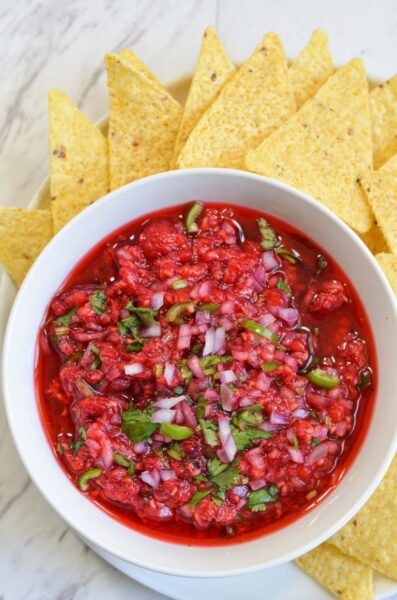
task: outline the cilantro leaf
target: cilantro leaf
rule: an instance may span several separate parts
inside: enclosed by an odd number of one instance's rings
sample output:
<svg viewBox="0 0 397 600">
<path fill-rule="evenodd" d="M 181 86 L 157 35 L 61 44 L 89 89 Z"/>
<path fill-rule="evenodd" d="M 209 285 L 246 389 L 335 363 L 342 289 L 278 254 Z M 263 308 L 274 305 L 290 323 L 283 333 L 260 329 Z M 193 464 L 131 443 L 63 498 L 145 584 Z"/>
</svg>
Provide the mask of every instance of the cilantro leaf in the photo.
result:
<svg viewBox="0 0 397 600">
<path fill-rule="evenodd" d="M 182 460 L 182 459 L 185 455 L 185 454 L 182 448 L 179 443 L 175 442 L 172 446 L 173 447 L 169 448 L 167 452 L 170 457 L 176 460 Z"/>
<path fill-rule="evenodd" d="M 240 477 L 240 473 L 237 464 L 233 462 L 223 471 L 212 477 L 211 481 L 217 485 L 221 490 L 225 491 L 231 488 L 233 485 L 238 483 Z"/>
<path fill-rule="evenodd" d="M 106 302 L 107 298 L 100 290 L 96 290 L 91 298 L 91 306 L 94 311 L 99 315 L 103 315 L 105 313 L 106 307 Z"/>
<path fill-rule="evenodd" d="M 321 442 L 321 440 L 315 437 L 313 437 L 311 443 L 312 446 L 314 447 L 320 444 Z"/>
<path fill-rule="evenodd" d="M 139 344 L 143 345 L 144 341 L 139 335 L 138 331 L 140 323 L 136 315 L 132 315 L 118 323 L 118 327 L 120 335 L 124 335 L 130 333 Z"/>
<path fill-rule="evenodd" d="M 291 291 L 289 287 L 285 282 L 284 280 L 280 278 L 276 286 L 278 289 L 284 291 L 287 295 L 289 298 L 291 295 Z"/>
<path fill-rule="evenodd" d="M 218 445 L 218 438 L 217 433 L 218 429 L 216 423 L 212 421 L 208 420 L 200 419 L 199 421 L 204 437 L 206 443 L 210 446 L 214 446 Z"/>
<path fill-rule="evenodd" d="M 278 243 L 278 239 L 276 234 L 274 230 L 268 222 L 263 218 L 258 218 L 258 225 L 262 238 L 261 245 L 264 250 L 268 250 L 275 247 Z"/>
<path fill-rule="evenodd" d="M 270 439 L 272 436 L 272 434 L 263 430 L 253 428 L 249 428 L 245 430 L 240 430 L 232 426 L 232 435 L 236 445 L 238 451 L 246 449 L 250 447 L 255 439 Z"/>
<path fill-rule="evenodd" d="M 155 317 L 159 316 L 158 315 L 158 311 L 149 308 L 141 307 L 136 307 L 132 301 L 127 304 L 126 309 L 133 313 L 135 313 L 142 323 L 143 325 L 148 326 L 152 325 L 156 323 Z"/>
<path fill-rule="evenodd" d="M 59 317 L 54 321 L 59 325 L 67 326 L 70 324 L 72 317 L 77 311 L 77 307 L 73 307 L 73 308 L 69 310 L 66 314 Z"/>
<path fill-rule="evenodd" d="M 208 489 L 196 492 L 193 496 L 189 502 L 189 507 L 193 508 L 205 497 L 209 495 L 213 490 L 210 488 Z"/>
<path fill-rule="evenodd" d="M 258 511 L 266 509 L 266 504 L 275 502 L 276 500 L 273 494 L 272 496 L 267 489 L 263 489 L 255 491 L 250 493 L 248 506 L 251 510 Z M 264 505 L 260 508 L 258 507 Z"/>
<path fill-rule="evenodd" d="M 200 396 L 197 407 L 197 418 L 200 419 L 198 420 L 203 419 L 205 411 L 205 407 L 207 403 L 207 402 L 204 396 Z"/>
<path fill-rule="evenodd" d="M 208 460 L 207 465 L 209 471 L 211 475 L 211 476 L 215 476 L 227 469 L 228 465 L 216 458 L 213 458 Z"/>
<path fill-rule="evenodd" d="M 157 430 L 157 424 L 151 423 L 151 417 L 150 410 L 146 409 L 142 411 L 131 408 L 122 413 L 122 430 L 133 442 L 137 442 L 145 440 L 151 437 L 151 435 Z"/>
</svg>

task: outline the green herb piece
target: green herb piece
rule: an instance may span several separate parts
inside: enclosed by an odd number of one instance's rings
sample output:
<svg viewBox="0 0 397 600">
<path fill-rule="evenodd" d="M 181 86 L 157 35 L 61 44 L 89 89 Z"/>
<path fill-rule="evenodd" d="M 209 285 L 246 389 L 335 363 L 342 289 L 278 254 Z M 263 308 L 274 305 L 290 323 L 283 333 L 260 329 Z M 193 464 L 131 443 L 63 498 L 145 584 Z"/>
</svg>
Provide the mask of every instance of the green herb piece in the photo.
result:
<svg viewBox="0 0 397 600">
<path fill-rule="evenodd" d="M 81 475 L 78 480 L 78 484 L 80 488 L 85 492 L 88 488 L 88 482 L 92 479 L 96 478 L 100 476 L 102 472 L 102 470 L 98 468 L 94 468 L 89 470 Z"/>
<path fill-rule="evenodd" d="M 77 455 L 77 454 L 80 449 L 84 444 L 84 440 L 80 439 L 79 438 L 76 442 L 72 442 L 70 445 L 71 448 L 74 454 Z"/>
<path fill-rule="evenodd" d="M 176 441 L 167 451 L 168 455 L 172 458 L 179 461 L 180 460 L 185 456 L 185 454 L 181 446 Z"/>
<path fill-rule="evenodd" d="M 316 411 L 313 410 L 309 412 L 309 414 L 312 418 L 318 422 L 320 422 L 320 420 L 318 416 Z"/>
<path fill-rule="evenodd" d="M 299 441 L 296 435 L 297 434 L 294 434 L 292 439 L 293 441 L 293 445 L 295 449 L 298 449 L 299 447 Z"/>
<path fill-rule="evenodd" d="M 223 462 L 216 458 L 212 458 L 208 460 L 207 465 L 209 471 L 212 477 L 213 477 L 219 474 L 228 468 L 228 464 L 223 463 Z"/>
<path fill-rule="evenodd" d="M 218 445 L 218 434 L 217 436 L 218 429 L 216 423 L 210 420 L 199 419 L 201 420 L 199 422 L 202 429 L 203 434 L 206 444 L 212 447 Z"/>
<path fill-rule="evenodd" d="M 204 396 L 200 396 L 199 401 L 198 399 L 197 410 L 196 415 L 199 420 L 203 419 L 205 413 L 205 409 L 207 402 Z"/>
<path fill-rule="evenodd" d="M 120 335 L 124 335 L 130 333 L 139 344 L 143 345 L 144 341 L 139 335 L 138 332 L 140 325 L 140 321 L 136 315 L 132 315 L 118 323 L 118 327 Z"/>
<path fill-rule="evenodd" d="M 182 440 L 190 438 L 194 432 L 189 428 L 185 426 L 182 426 L 170 423 L 162 423 L 160 426 L 160 434 L 175 440 Z"/>
<path fill-rule="evenodd" d="M 276 485 L 272 484 L 267 488 L 269 494 L 273 497 L 275 497 L 278 495 L 279 491 L 278 487 Z"/>
<path fill-rule="evenodd" d="M 105 313 L 106 309 L 106 303 L 107 297 L 99 290 L 95 292 L 94 293 L 91 299 L 91 306 L 94 311 L 99 315 L 103 315 Z"/>
<path fill-rule="evenodd" d="M 317 266 L 316 275 L 320 275 L 328 266 L 328 263 L 327 258 L 320 254 L 317 257 Z"/>
<path fill-rule="evenodd" d="M 178 396 L 183 394 L 184 392 L 184 387 L 182 386 L 178 386 L 173 390 L 176 395 Z"/>
<path fill-rule="evenodd" d="M 199 229 L 196 221 L 198 217 L 202 211 L 204 207 L 201 203 L 195 202 L 189 209 L 185 221 L 186 228 L 188 233 L 196 233 Z"/>
<path fill-rule="evenodd" d="M 205 497 L 209 495 L 213 490 L 210 488 L 208 489 L 196 492 L 193 496 L 189 502 L 189 507 L 193 508 Z"/>
<path fill-rule="evenodd" d="M 204 369 L 221 364 L 229 362 L 233 360 L 233 357 L 229 355 L 218 356 L 216 355 L 209 355 L 199 360 L 200 366 Z"/>
<path fill-rule="evenodd" d="M 128 352 L 136 353 L 141 351 L 142 349 L 142 344 L 138 343 L 134 344 L 130 343 L 127 343 L 125 346 L 125 350 Z"/>
<path fill-rule="evenodd" d="M 360 375 L 358 386 L 358 390 L 362 390 L 366 388 L 372 384 L 372 373 L 370 369 L 365 369 Z"/>
<path fill-rule="evenodd" d="M 115 451 L 114 456 L 114 462 L 120 466 L 127 468 L 128 475 L 131 476 L 134 474 L 135 470 L 135 464 L 121 454 Z"/>
<path fill-rule="evenodd" d="M 85 381 L 81 379 L 77 380 L 76 379 L 75 385 L 78 390 L 84 397 L 88 397 L 92 396 L 95 392 L 95 390 Z"/>
<path fill-rule="evenodd" d="M 266 362 L 261 365 L 262 370 L 266 373 L 270 373 L 274 371 L 279 367 L 280 367 L 282 363 L 274 361 L 272 362 Z"/>
<path fill-rule="evenodd" d="M 60 326 L 62 327 L 55 327 L 54 331 L 56 336 L 60 336 L 68 333 L 69 331 L 69 327 L 65 326 Z"/>
<path fill-rule="evenodd" d="M 131 408 L 122 413 L 122 430 L 133 442 L 137 442 L 145 440 L 151 437 L 151 435 L 157 430 L 157 425 L 151 422 L 151 409 L 146 409 L 142 411 Z"/>
<path fill-rule="evenodd" d="M 310 382 L 319 387 L 327 389 L 331 389 L 337 386 L 340 382 L 339 378 L 335 375 L 328 374 L 327 372 L 320 368 L 317 368 L 312 371 L 308 373 L 308 378 Z"/>
<path fill-rule="evenodd" d="M 152 325 L 156 323 L 155 317 L 159 316 L 158 315 L 158 311 L 145 307 L 136 307 L 133 301 L 130 301 L 125 308 L 131 312 L 137 315 L 143 325 L 148 326 Z"/>
<path fill-rule="evenodd" d="M 211 481 L 217 485 L 221 490 L 225 491 L 229 489 L 234 485 L 238 483 L 240 478 L 240 473 L 237 464 L 233 461 L 225 470 L 212 477 Z"/>
<path fill-rule="evenodd" d="M 59 325 L 63 325 L 66 326 L 70 325 L 72 317 L 77 311 L 77 307 L 73 307 L 73 308 L 69 310 L 66 314 L 59 317 L 54 321 Z"/>
<path fill-rule="evenodd" d="M 102 362 L 100 356 L 96 356 L 96 357 L 92 363 L 90 367 L 91 370 L 95 370 L 99 368 L 101 366 Z"/>
<path fill-rule="evenodd" d="M 268 250 L 273 248 L 277 245 L 278 241 L 277 235 L 274 230 L 268 222 L 263 218 L 258 218 L 258 225 L 260 232 L 262 236 L 261 246 L 264 250 Z"/>
<path fill-rule="evenodd" d="M 232 434 L 238 451 L 246 449 L 253 445 L 254 440 L 266 439 L 270 439 L 273 435 L 271 433 L 259 429 L 251 428 L 243 430 L 239 430 L 238 428 L 232 426 Z"/>
<path fill-rule="evenodd" d="M 258 490 L 250 493 L 248 507 L 255 512 L 257 512 L 266 509 L 266 504 L 275 502 L 276 498 L 272 495 L 271 495 L 267 489 L 261 489 L 263 490 Z"/>
<path fill-rule="evenodd" d="M 233 418 L 233 423 L 237 425 L 242 429 L 247 428 L 247 425 L 257 425 L 263 422 L 263 407 L 259 404 L 255 404 L 238 410 Z"/>
<path fill-rule="evenodd" d="M 205 311 L 211 313 L 213 313 L 217 311 L 218 309 L 218 304 L 216 303 L 205 303 L 198 306 L 197 307 L 197 311 Z"/>
<path fill-rule="evenodd" d="M 223 490 L 219 488 L 214 492 L 213 496 L 213 500 L 214 502 L 218 507 L 222 505 L 225 500 L 226 496 L 224 490 Z"/>
<path fill-rule="evenodd" d="M 156 377 L 160 377 L 163 373 L 163 365 L 161 364 L 156 364 L 155 369 L 155 375 Z"/>
<path fill-rule="evenodd" d="M 278 343 L 278 338 L 277 334 L 271 331 L 267 328 L 263 326 L 256 322 L 247 319 L 241 323 L 242 327 L 249 330 L 258 335 L 264 337 L 268 339 L 274 343 Z"/>
<path fill-rule="evenodd" d="M 178 366 L 180 367 L 181 373 L 182 376 L 185 382 L 185 386 L 186 384 L 187 386 L 192 378 L 192 373 L 188 367 L 185 359 L 181 359 L 183 360 L 178 361 Z"/>
<path fill-rule="evenodd" d="M 182 314 L 191 314 L 195 311 L 195 307 L 193 302 L 189 301 L 190 302 L 183 302 L 172 305 L 168 310 L 166 314 L 166 317 L 169 322 L 174 322 L 178 324 L 184 323 Z"/>
<path fill-rule="evenodd" d="M 202 474 L 200 474 L 194 477 L 194 481 L 196 484 L 206 482 L 208 482 L 208 478 Z"/>
<path fill-rule="evenodd" d="M 294 255 L 294 254 L 282 247 L 280 247 L 275 249 L 276 254 L 281 255 L 291 264 L 296 264 L 299 260 L 297 256 Z"/>
<path fill-rule="evenodd" d="M 291 291 L 289 287 L 285 282 L 284 280 L 280 278 L 276 286 L 278 289 L 284 291 L 287 295 L 289 298 L 291 295 Z"/>
<path fill-rule="evenodd" d="M 313 437 L 311 443 L 312 446 L 314 447 L 320 444 L 321 442 L 321 440 L 315 437 Z"/>
<path fill-rule="evenodd" d="M 177 280 L 173 282 L 172 283 L 172 288 L 176 290 L 183 289 L 187 287 L 188 285 L 188 281 L 185 279 L 180 279 L 182 280 Z"/>
</svg>

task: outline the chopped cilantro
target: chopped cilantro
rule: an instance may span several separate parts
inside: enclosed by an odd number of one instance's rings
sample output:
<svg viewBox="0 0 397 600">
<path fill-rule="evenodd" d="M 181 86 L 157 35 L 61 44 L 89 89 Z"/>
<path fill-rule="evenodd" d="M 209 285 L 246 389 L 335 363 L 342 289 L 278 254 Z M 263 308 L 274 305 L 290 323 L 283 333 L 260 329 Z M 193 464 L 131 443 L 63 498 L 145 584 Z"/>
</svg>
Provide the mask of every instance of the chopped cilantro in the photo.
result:
<svg viewBox="0 0 397 600">
<path fill-rule="evenodd" d="M 132 315 L 118 323 L 118 327 L 120 335 L 124 335 L 130 333 L 139 344 L 143 344 L 144 340 L 138 336 L 138 331 L 140 324 L 140 322 L 136 315 Z"/>
<path fill-rule="evenodd" d="M 200 474 L 194 477 L 194 481 L 196 484 L 204 482 L 208 482 L 208 478 L 202 474 Z"/>
<path fill-rule="evenodd" d="M 276 502 L 275 494 L 270 494 L 268 489 L 263 489 L 251 492 L 249 498 L 249 502 L 248 507 L 254 512 L 258 512 L 266 509 L 266 504 Z"/>
<path fill-rule="evenodd" d="M 136 315 L 140 320 L 143 325 L 148 326 L 152 325 L 156 323 L 155 317 L 159 316 L 158 315 L 158 311 L 148 308 L 140 307 L 136 307 L 132 301 L 127 304 L 125 308 Z"/>
<path fill-rule="evenodd" d="M 157 424 L 151 423 L 151 417 L 150 410 L 146 409 L 142 411 L 131 408 L 122 413 L 122 431 L 134 442 L 138 442 L 150 438 L 157 428 Z"/>
<path fill-rule="evenodd" d="M 179 443 L 175 442 L 167 451 L 168 455 L 172 458 L 179 461 L 180 460 L 185 456 L 185 454 L 182 448 Z"/>
<path fill-rule="evenodd" d="M 233 485 L 238 483 L 240 477 L 240 473 L 237 464 L 233 461 L 225 470 L 212 477 L 211 481 L 217 485 L 220 489 L 225 491 L 231 488 Z"/>
<path fill-rule="evenodd" d="M 289 287 L 285 282 L 284 280 L 280 278 L 276 286 L 278 289 L 284 291 L 287 295 L 289 298 L 291 295 L 291 291 Z"/>
<path fill-rule="evenodd" d="M 196 492 L 193 496 L 189 502 L 189 507 L 193 508 L 205 497 L 209 495 L 213 490 L 210 488 L 208 489 Z"/>
<path fill-rule="evenodd" d="M 184 391 L 184 387 L 180 386 L 178 386 L 173 390 L 176 395 L 182 395 Z"/>
<path fill-rule="evenodd" d="M 138 343 L 135 344 L 127 343 L 125 347 L 125 350 L 128 352 L 136 353 L 141 351 L 142 349 L 142 344 Z"/>
<path fill-rule="evenodd" d="M 213 477 L 217 475 L 222 472 L 228 468 L 228 465 L 216 458 L 212 458 L 208 460 L 207 465 L 208 469 L 210 473 Z"/>
<path fill-rule="evenodd" d="M 246 449 L 250 447 L 255 439 L 268 439 L 272 437 L 272 434 L 268 432 L 259 429 L 251 428 L 244 430 L 240 430 L 232 426 L 232 434 L 238 451 Z"/>
<path fill-rule="evenodd" d="M 275 251 L 278 255 L 282 255 L 290 264 L 296 264 L 299 260 L 297 256 L 296 256 L 291 252 L 287 250 L 283 247 L 280 247 L 275 249 Z"/>
<path fill-rule="evenodd" d="M 263 218 L 258 218 L 258 225 L 260 232 L 262 236 L 261 247 L 265 250 L 269 250 L 273 248 L 277 245 L 278 241 L 277 235 L 274 230 L 268 222 Z"/>
<path fill-rule="evenodd" d="M 218 356 L 214 355 L 209 355 L 199 360 L 201 361 L 200 362 L 200 366 L 205 369 L 219 364 L 229 362 L 233 360 L 233 357 L 229 355 Z"/>
<path fill-rule="evenodd" d="M 106 309 L 106 302 L 107 298 L 101 291 L 97 290 L 93 295 L 91 299 L 91 306 L 94 311 L 99 315 L 103 315 L 105 313 Z"/>
<path fill-rule="evenodd" d="M 206 443 L 210 446 L 216 446 L 218 443 L 218 438 L 217 434 L 218 428 L 215 422 L 208 420 L 200 419 L 199 421 L 204 437 Z"/>
<path fill-rule="evenodd" d="M 77 311 L 77 307 L 73 307 L 73 308 L 69 310 L 66 314 L 59 317 L 54 321 L 59 325 L 67 326 L 70 324 L 72 317 Z"/>
<path fill-rule="evenodd" d="M 196 413 L 198 420 L 203 419 L 205 412 L 205 407 L 207 403 L 207 402 L 204 396 L 200 396 L 197 406 L 197 413 Z"/>
<path fill-rule="evenodd" d="M 311 443 L 312 446 L 314 447 L 320 444 L 321 442 L 321 440 L 315 437 L 313 437 Z"/>
</svg>

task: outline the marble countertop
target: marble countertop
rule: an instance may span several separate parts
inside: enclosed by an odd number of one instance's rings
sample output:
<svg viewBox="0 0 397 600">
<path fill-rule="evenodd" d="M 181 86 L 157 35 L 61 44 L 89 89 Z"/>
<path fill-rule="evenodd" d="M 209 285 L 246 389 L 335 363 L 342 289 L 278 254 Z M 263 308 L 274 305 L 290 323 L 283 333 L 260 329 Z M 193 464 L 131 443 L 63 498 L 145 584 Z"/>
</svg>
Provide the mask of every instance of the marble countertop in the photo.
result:
<svg viewBox="0 0 397 600">
<path fill-rule="evenodd" d="M 282 36 L 288 56 L 295 56 L 307 40 L 315 27 L 323 27 L 329 33 L 331 49 L 336 63 L 342 63 L 354 56 L 364 57 L 369 73 L 386 79 L 397 71 L 397 5 L 396 0 L 283 0 L 154 0 L 97 0 L 93 2 L 44 0 L 1 0 L 0 15 L 2 93 L 0 100 L 0 203 L 26 207 L 48 171 L 47 148 L 47 90 L 57 86 L 69 94 L 89 117 L 96 120 L 108 111 L 103 58 L 104 53 L 130 45 L 162 81 L 169 81 L 193 69 L 203 30 L 208 24 L 216 27 L 233 59 L 241 62 L 249 53 L 266 30 L 274 30 Z M 142 600 L 159 600 L 161 596 L 135 583 L 105 563 L 83 544 L 48 505 L 29 480 L 17 454 L 6 425 L 3 408 L 0 404 L 0 600 L 98 600 L 110 598 Z"/>
</svg>

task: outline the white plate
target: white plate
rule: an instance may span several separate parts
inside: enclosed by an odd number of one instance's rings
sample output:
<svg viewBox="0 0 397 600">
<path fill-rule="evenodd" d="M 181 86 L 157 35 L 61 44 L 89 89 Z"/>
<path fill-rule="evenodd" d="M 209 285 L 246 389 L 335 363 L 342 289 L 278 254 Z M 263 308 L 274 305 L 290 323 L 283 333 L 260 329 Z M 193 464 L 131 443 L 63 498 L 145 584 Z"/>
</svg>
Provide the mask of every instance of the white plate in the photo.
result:
<svg viewBox="0 0 397 600">
<path fill-rule="evenodd" d="M 90 544 L 93 550 L 114 567 L 133 579 L 154 590 L 176 600 L 202 600 L 203 596 L 207 600 L 213 600 L 226 597 L 230 600 L 239 600 L 248 596 L 253 600 L 264 600 L 272 598 L 281 598 L 285 600 L 328 600 L 333 597 L 323 588 L 292 563 L 288 563 L 280 566 L 241 576 L 206 579 L 185 578 L 165 575 L 139 567 L 118 558 Z M 7 275 L 3 272 L 0 282 L 0 340 L 2 340 L 9 312 L 16 294 L 15 287 Z M 397 593 L 397 583 L 383 577 L 375 573 L 374 582 L 374 600 L 384 600 Z M 49 197 L 49 190 L 48 181 L 45 181 L 29 205 L 30 209 L 48 207 Z M 179 83 L 175 86 L 170 86 L 178 97 L 184 97 L 184 85 Z M 100 124 L 102 128 L 106 128 L 107 120 L 103 119 Z M 376 78 L 370 78 L 372 83 L 377 83 Z"/>
</svg>

